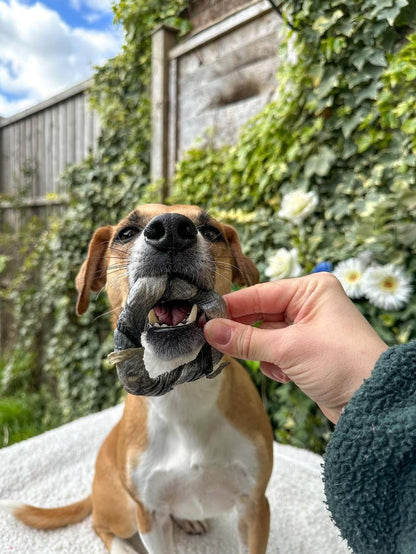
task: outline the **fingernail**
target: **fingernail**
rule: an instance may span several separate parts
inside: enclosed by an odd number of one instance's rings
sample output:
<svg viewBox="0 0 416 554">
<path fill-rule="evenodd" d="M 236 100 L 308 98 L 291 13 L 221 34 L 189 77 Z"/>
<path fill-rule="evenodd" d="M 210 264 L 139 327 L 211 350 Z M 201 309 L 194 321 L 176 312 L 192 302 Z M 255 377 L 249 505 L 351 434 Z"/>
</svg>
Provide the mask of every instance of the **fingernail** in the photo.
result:
<svg viewBox="0 0 416 554">
<path fill-rule="evenodd" d="M 290 382 L 290 380 L 282 370 L 278 367 L 270 365 L 271 366 L 266 368 L 263 363 L 263 368 L 261 365 L 261 368 L 264 374 L 270 378 L 283 384 Z"/>
<path fill-rule="evenodd" d="M 286 384 L 290 382 L 290 378 L 289 378 L 282 372 L 276 372 L 273 376 L 274 379 L 282 384 Z"/>
<path fill-rule="evenodd" d="M 229 343 L 231 338 L 231 327 L 225 323 L 214 320 L 210 320 L 204 327 L 204 331 L 209 342 L 212 343 L 223 346 Z"/>
</svg>

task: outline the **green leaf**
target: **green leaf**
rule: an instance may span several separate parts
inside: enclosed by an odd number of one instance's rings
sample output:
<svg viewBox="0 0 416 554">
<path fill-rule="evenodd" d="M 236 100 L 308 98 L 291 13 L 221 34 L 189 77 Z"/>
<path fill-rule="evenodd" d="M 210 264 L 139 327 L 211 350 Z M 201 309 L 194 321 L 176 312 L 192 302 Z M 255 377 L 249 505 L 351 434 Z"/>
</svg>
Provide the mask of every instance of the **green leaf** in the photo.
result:
<svg viewBox="0 0 416 554">
<path fill-rule="evenodd" d="M 408 0 L 395 0 L 395 5 L 389 8 L 385 8 L 378 13 L 377 18 L 378 20 L 383 19 L 387 19 L 388 23 L 392 26 L 394 25 L 394 22 L 400 13 L 402 8 L 408 4 Z"/>
<path fill-rule="evenodd" d="M 7 262 L 11 260 L 11 257 L 9 256 L 4 255 L 0 255 L 0 274 L 4 272 L 7 266 Z"/>
<path fill-rule="evenodd" d="M 381 85 L 375 81 L 368 86 L 361 89 L 360 92 L 355 95 L 355 106 L 359 106 L 363 101 L 368 100 L 375 100 L 377 97 L 377 92 Z"/>
<path fill-rule="evenodd" d="M 350 118 L 345 118 L 341 125 L 342 132 L 345 138 L 349 138 L 351 134 L 358 126 L 364 119 L 367 114 L 367 110 L 365 108 L 361 108 L 356 110 Z"/>
<path fill-rule="evenodd" d="M 404 133 L 410 134 L 413 135 L 416 133 L 416 114 L 415 117 L 406 120 L 401 127 Z"/>
<path fill-rule="evenodd" d="M 316 98 L 322 98 L 327 97 L 330 92 L 339 85 L 339 74 L 336 72 L 332 72 L 327 75 L 321 80 L 320 84 L 315 91 Z"/>
<path fill-rule="evenodd" d="M 333 164 L 336 159 L 335 153 L 328 147 L 324 146 L 320 150 L 318 154 L 312 156 L 307 160 L 304 171 L 305 177 L 309 178 L 316 174 L 322 177 L 328 174 Z"/>
<path fill-rule="evenodd" d="M 351 63 L 360 71 L 363 69 L 364 65 L 368 62 L 370 58 L 373 54 L 373 49 L 368 46 L 366 46 L 353 52 L 350 58 Z"/>
<path fill-rule="evenodd" d="M 386 67 L 387 65 L 385 54 L 382 50 L 377 48 L 369 55 L 368 60 L 371 64 L 377 66 Z"/>
<path fill-rule="evenodd" d="M 397 233 L 398 240 L 400 244 L 406 247 L 409 247 L 416 244 L 416 223 L 400 223 L 395 226 Z"/>
<path fill-rule="evenodd" d="M 313 23 L 312 28 L 321 36 L 337 22 L 344 14 L 341 9 L 336 9 L 330 17 L 322 16 L 318 17 Z"/>
</svg>

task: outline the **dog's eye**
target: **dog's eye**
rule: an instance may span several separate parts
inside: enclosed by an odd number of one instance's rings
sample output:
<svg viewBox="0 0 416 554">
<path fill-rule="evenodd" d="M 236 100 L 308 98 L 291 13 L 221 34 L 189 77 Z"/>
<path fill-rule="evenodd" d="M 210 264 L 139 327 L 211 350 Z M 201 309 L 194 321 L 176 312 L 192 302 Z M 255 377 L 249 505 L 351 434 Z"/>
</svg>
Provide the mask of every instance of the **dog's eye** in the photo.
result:
<svg viewBox="0 0 416 554">
<path fill-rule="evenodd" d="M 131 227 L 126 227 L 120 230 L 113 241 L 121 243 L 126 243 L 130 241 L 142 231 L 137 227 L 133 227 L 129 226 Z"/>
<path fill-rule="evenodd" d="M 211 242 L 215 242 L 224 241 L 224 237 L 219 229 L 211 225 L 204 225 L 197 228 L 203 237 Z"/>
</svg>

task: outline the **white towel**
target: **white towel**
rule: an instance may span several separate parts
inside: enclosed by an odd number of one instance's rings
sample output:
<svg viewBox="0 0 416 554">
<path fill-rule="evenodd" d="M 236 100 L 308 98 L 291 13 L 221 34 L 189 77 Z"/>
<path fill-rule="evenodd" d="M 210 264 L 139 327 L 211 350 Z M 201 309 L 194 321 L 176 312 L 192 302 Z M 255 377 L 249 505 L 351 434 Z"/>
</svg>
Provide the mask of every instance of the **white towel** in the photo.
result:
<svg viewBox="0 0 416 554">
<path fill-rule="evenodd" d="M 73 502 L 82 498 L 90 493 L 97 451 L 105 436 L 122 415 L 122 405 L 88 416 L 36 437 L 0 450 L 0 499 L 10 499 L 44 507 L 53 507 Z M 345 543 L 341 541 L 325 507 L 321 473 L 322 458 L 305 450 L 274 444 L 275 457 L 273 474 L 268 489 L 268 496 L 271 507 L 271 531 L 267 554 L 345 554 L 349 551 Z M 92 528 L 91 517 L 78 524 L 61 529 L 49 531 L 41 531 L 29 528 L 14 520 L 11 515 L 0 512 L 0 554 L 105 554 L 106 550 Z M 177 554 L 238 554 L 236 515 L 232 513 L 223 518 L 210 520 L 208 533 L 201 536 L 190 536 L 175 528 L 174 535 Z"/>
</svg>

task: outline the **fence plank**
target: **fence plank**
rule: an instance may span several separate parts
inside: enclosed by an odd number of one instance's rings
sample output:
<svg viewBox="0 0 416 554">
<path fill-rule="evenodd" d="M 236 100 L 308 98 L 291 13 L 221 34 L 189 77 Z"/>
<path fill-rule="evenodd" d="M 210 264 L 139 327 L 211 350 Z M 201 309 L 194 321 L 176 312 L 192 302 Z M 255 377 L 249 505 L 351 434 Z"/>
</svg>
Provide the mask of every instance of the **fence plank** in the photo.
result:
<svg viewBox="0 0 416 554">
<path fill-rule="evenodd" d="M 259 2 L 242 10 L 219 23 L 215 24 L 174 48 L 169 54 L 172 65 L 176 60 L 178 75 L 176 89 L 172 91 L 169 100 L 171 106 L 176 106 L 177 113 L 176 122 L 177 132 L 176 151 L 170 153 L 170 158 L 177 161 L 207 129 L 211 133 L 210 138 L 216 146 L 234 143 L 243 123 L 250 117 L 258 113 L 271 98 L 276 88 L 276 72 L 280 61 L 278 49 L 282 34 L 282 22 L 265 2 Z M 170 168 L 175 166 L 171 161 Z"/>
<path fill-rule="evenodd" d="M 16 193 L 23 185 L 28 184 L 31 189 L 28 196 L 35 199 L 58 192 L 59 178 L 67 164 L 78 163 L 86 156 L 90 148 L 95 148 L 100 129 L 98 114 L 90 110 L 87 96 L 91 81 L 86 81 L 38 105 L 12 117 L 0 119 L 0 194 L 9 196 Z M 23 174 L 23 169 L 32 169 L 32 173 Z"/>
<path fill-rule="evenodd" d="M 18 232 L 34 214 L 47 224 L 50 218 L 61 213 L 65 207 L 65 199 L 50 201 L 46 199 L 49 193 L 65 193 L 65 190 L 59 190 L 61 175 L 67 164 L 82 161 L 90 148 L 95 148 L 100 128 L 98 115 L 90 110 L 87 98 L 90 81 L 87 81 L 59 95 L 10 118 L 0 118 L 0 232 Z M 10 303 L 0 299 L 0 351 L 12 343 Z M 0 253 L 16 257 L 15 264 L 19 263 L 18 252 L 5 250 L 6 246 L 1 244 Z M 23 185 L 29 189 L 24 197 L 20 197 L 18 202 L 8 201 L 22 190 Z M 0 287 L 5 285 L 6 275 L 0 275 Z"/>
<path fill-rule="evenodd" d="M 52 177 L 51 190 L 46 192 L 51 192 L 56 193 L 57 191 L 59 172 L 59 150 L 60 134 L 59 121 L 58 106 L 51 107 L 52 123 L 52 134 L 51 157 L 51 166 Z"/>
</svg>

